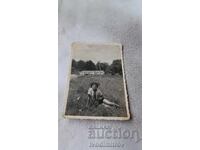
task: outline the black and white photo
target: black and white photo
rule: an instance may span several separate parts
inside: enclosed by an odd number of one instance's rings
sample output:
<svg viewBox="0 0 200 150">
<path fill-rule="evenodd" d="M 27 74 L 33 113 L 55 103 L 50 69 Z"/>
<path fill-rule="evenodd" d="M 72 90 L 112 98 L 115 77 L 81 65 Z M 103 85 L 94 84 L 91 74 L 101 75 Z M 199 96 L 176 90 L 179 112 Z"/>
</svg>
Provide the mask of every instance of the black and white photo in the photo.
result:
<svg viewBox="0 0 200 150">
<path fill-rule="evenodd" d="M 128 104 L 128 98 L 126 88 L 126 84 L 123 63 L 123 55 L 122 48 L 121 44 L 112 43 L 106 44 L 91 44 L 76 42 L 71 44 L 71 58 L 70 73 L 69 77 L 67 81 L 68 88 L 66 88 L 66 99 L 65 116 L 66 118 L 83 119 L 93 119 L 116 120 L 129 120 L 130 116 Z"/>
</svg>

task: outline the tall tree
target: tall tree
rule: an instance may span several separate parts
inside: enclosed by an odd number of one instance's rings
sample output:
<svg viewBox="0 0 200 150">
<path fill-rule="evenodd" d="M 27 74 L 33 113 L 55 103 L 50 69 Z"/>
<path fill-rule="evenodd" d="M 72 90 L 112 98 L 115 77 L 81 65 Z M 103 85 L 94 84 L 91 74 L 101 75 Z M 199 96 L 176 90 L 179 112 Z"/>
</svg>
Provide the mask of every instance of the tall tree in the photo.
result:
<svg viewBox="0 0 200 150">
<path fill-rule="evenodd" d="M 72 59 L 72 67 L 75 68 L 77 67 L 77 63 L 76 60 Z"/>
<path fill-rule="evenodd" d="M 81 71 L 85 70 L 86 63 L 83 61 L 81 60 L 77 62 L 77 66 L 76 67 L 78 71 Z"/>
<path fill-rule="evenodd" d="M 90 60 L 91 61 L 87 61 L 85 64 L 85 70 L 96 70 L 96 67 L 94 63 Z"/>
<path fill-rule="evenodd" d="M 111 70 L 113 75 L 117 73 L 121 75 L 122 75 L 122 64 L 120 59 L 116 60 L 114 60 L 111 65 Z"/>
<path fill-rule="evenodd" d="M 77 64 L 76 60 L 73 59 L 72 62 L 71 73 L 73 74 L 77 72 Z"/>
<path fill-rule="evenodd" d="M 109 65 L 110 64 L 106 63 L 97 62 L 96 66 L 97 70 L 101 70 L 105 72 L 109 66 Z"/>
</svg>

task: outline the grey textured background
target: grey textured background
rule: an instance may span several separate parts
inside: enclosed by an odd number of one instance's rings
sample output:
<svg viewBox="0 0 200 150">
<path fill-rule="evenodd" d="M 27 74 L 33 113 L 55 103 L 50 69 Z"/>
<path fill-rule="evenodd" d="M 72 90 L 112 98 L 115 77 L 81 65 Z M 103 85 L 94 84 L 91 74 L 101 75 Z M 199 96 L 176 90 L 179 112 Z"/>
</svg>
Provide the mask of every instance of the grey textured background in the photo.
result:
<svg viewBox="0 0 200 150">
<path fill-rule="evenodd" d="M 90 149 L 88 146 L 91 141 L 88 137 L 88 127 L 93 126 L 110 126 L 114 128 L 122 128 L 137 131 L 137 136 L 133 139 L 129 139 L 119 140 L 119 142 L 123 142 L 125 145 L 124 149 L 129 150 L 141 150 L 141 140 L 137 140 L 141 138 L 142 114 L 142 63 L 142 27 L 141 0 L 59 0 L 59 9 L 58 7 L 59 15 L 59 42 L 58 46 L 59 52 L 59 107 L 59 150 L 86 150 Z M 118 121 L 105 121 L 83 120 L 68 120 L 63 118 L 64 104 L 64 91 L 66 84 L 67 73 L 68 75 L 70 44 L 75 41 L 90 42 L 114 42 L 121 43 L 124 47 L 124 53 L 125 71 L 128 87 L 129 100 L 132 119 L 129 121 L 122 122 Z M 98 148 L 101 149 L 121 149 L 119 148 Z M 117 142 L 116 138 L 114 142 Z"/>
</svg>

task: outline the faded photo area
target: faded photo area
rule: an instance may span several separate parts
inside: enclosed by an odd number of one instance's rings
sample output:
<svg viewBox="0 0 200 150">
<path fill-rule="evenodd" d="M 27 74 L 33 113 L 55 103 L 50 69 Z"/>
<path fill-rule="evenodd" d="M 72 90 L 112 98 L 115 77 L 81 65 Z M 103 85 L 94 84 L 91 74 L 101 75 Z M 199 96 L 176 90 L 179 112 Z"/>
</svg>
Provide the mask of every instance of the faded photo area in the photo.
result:
<svg viewBox="0 0 200 150">
<path fill-rule="evenodd" d="M 70 77 L 68 81 L 69 85 L 66 91 L 66 104 L 65 115 L 67 118 L 88 119 L 95 119 L 118 120 L 129 120 L 130 116 L 128 106 L 127 94 L 123 63 L 123 59 L 122 46 L 119 44 L 94 44 L 76 43 L 71 44 L 71 60 Z"/>
</svg>

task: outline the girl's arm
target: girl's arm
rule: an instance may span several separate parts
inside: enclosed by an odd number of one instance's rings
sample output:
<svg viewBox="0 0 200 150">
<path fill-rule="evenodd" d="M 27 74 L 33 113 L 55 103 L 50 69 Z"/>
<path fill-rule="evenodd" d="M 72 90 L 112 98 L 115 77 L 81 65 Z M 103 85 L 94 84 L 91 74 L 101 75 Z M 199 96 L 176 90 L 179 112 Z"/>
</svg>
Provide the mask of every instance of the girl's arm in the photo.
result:
<svg viewBox="0 0 200 150">
<path fill-rule="evenodd" d="M 90 96 L 92 95 L 88 94 L 88 98 L 86 106 L 89 107 L 89 106 L 91 102 L 92 97 Z"/>
</svg>

